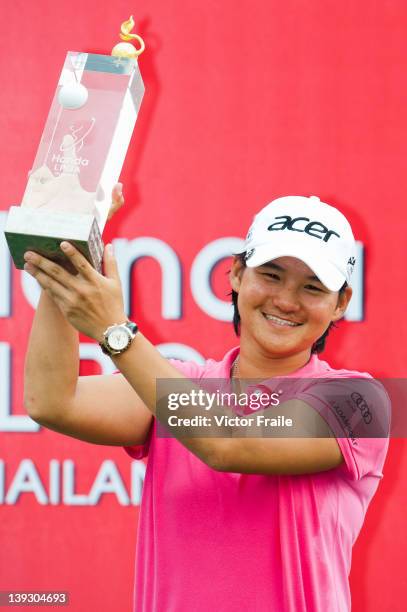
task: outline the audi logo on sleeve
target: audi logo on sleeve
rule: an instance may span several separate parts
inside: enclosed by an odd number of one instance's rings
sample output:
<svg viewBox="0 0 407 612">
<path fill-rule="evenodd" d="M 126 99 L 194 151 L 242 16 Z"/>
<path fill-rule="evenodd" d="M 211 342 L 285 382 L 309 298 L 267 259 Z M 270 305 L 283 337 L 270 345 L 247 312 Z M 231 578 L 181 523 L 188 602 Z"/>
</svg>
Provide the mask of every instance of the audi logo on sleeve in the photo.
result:
<svg viewBox="0 0 407 612">
<path fill-rule="evenodd" d="M 357 392 L 351 393 L 351 397 L 354 403 L 359 410 L 363 419 L 366 424 L 370 424 L 372 420 L 372 414 L 366 401 L 361 394 Z"/>
</svg>

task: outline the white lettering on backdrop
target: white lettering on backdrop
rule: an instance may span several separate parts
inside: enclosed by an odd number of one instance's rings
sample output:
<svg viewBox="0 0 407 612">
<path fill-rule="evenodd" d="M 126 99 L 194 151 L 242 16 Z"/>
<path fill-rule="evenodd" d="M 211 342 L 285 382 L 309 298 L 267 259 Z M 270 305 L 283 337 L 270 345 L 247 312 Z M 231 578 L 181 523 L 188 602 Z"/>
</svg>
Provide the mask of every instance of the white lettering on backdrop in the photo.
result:
<svg viewBox="0 0 407 612">
<path fill-rule="evenodd" d="M 161 309 L 163 320 L 180 319 L 182 315 L 182 266 L 177 254 L 170 246 L 161 240 L 151 237 L 143 237 L 130 240 L 121 238 L 113 241 L 123 286 L 127 315 L 131 307 L 131 297 L 135 292 L 132 286 L 131 268 L 143 257 L 150 257 L 156 260 L 160 266 L 162 279 L 162 290 Z M 199 251 L 191 265 L 190 280 L 192 294 L 198 306 L 209 316 L 220 321 L 232 321 L 232 309 L 228 300 L 222 300 L 214 294 L 211 283 L 213 271 L 220 262 L 243 247 L 243 241 L 235 237 L 223 237 L 210 242 Z M 36 432 L 40 427 L 24 414 L 11 414 L 12 353 L 10 344 L 1 341 L 0 346 L 0 431 Z M 1 211 L 0 219 L 0 318 L 12 317 L 11 306 L 12 282 L 10 257 L 3 232 L 7 212 Z M 363 297 L 364 268 L 363 263 L 363 245 L 358 243 L 357 263 L 354 271 L 352 283 L 354 294 L 345 318 L 349 321 L 363 321 L 364 302 Z M 158 345 L 159 349 L 166 358 L 191 359 L 203 364 L 204 357 L 192 347 L 181 343 L 174 342 Z M 113 366 L 109 359 L 100 352 L 97 345 L 89 343 L 82 343 L 80 349 L 81 359 L 91 359 L 99 364 L 103 373 L 111 373 Z M 31 276 L 23 272 L 20 276 L 23 295 L 32 308 L 36 308 L 39 297 L 39 286 Z"/>
<path fill-rule="evenodd" d="M 32 459 L 24 458 L 19 463 L 14 473 L 9 477 L 9 484 L 6 488 L 6 464 L 5 460 L 0 460 L 0 504 L 13 505 L 19 502 L 22 495 L 30 495 L 41 505 L 96 506 L 104 495 L 112 495 L 121 506 L 140 505 L 143 481 L 145 476 L 145 464 L 141 461 L 131 461 L 130 466 L 130 485 L 128 489 L 114 461 L 106 460 L 102 462 L 87 493 L 77 493 L 76 488 L 76 465 L 74 461 L 68 459 L 61 462 L 55 459 L 49 461 L 47 477 L 43 475 Z"/>
</svg>

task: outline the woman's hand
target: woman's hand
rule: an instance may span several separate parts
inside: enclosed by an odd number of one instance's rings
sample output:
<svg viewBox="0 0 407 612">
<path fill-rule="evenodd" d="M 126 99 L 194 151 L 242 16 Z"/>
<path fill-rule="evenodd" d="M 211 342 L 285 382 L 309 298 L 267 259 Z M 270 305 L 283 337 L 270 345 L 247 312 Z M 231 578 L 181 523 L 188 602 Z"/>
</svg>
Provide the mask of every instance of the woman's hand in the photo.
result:
<svg viewBox="0 0 407 612">
<path fill-rule="evenodd" d="M 104 276 L 100 274 L 93 268 L 82 254 L 68 242 L 61 242 L 61 249 L 71 262 L 78 273 L 75 277 L 57 264 L 33 252 L 25 253 L 24 258 L 26 262 L 24 269 L 38 281 L 40 285 L 50 296 L 58 306 L 70 324 L 80 332 L 100 342 L 103 340 L 103 333 L 107 327 L 116 323 L 122 323 L 127 320 L 124 309 L 122 290 L 116 261 L 111 245 L 106 245 L 103 258 L 104 270 Z"/>
<path fill-rule="evenodd" d="M 109 251 L 112 245 L 105 247 L 104 258 L 104 266 L 105 276 L 98 274 L 76 248 L 66 242 L 61 244 L 61 248 L 77 270 L 79 275 L 74 276 L 67 272 L 61 267 L 36 253 L 28 252 L 24 256 L 26 263 L 24 269 L 34 277 L 58 306 L 69 322 L 79 331 L 101 342 L 103 333 L 109 325 L 124 322 L 127 318 L 124 313 L 122 291 L 116 263 L 113 253 Z M 112 202 L 108 215 L 108 220 L 123 206 L 124 202 L 121 183 L 117 183 L 112 190 Z"/>
<path fill-rule="evenodd" d="M 112 193 L 112 203 L 108 215 L 107 220 L 110 220 L 115 213 L 123 206 L 124 202 L 124 198 L 122 192 L 122 187 L 123 187 L 121 183 L 117 183 L 114 187 Z"/>
</svg>

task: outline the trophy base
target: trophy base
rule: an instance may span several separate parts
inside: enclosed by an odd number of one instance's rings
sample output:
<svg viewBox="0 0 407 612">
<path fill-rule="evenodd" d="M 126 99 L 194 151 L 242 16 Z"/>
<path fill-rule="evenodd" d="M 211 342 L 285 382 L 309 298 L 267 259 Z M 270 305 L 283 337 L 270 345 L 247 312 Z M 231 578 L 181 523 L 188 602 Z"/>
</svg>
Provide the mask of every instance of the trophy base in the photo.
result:
<svg viewBox="0 0 407 612">
<path fill-rule="evenodd" d="M 76 270 L 60 248 L 61 241 L 67 241 L 73 244 L 86 258 L 97 271 L 101 273 L 104 246 L 97 221 L 92 215 L 84 215 L 73 213 L 44 211 L 22 206 L 12 206 L 9 211 L 5 229 L 5 236 L 16 268 L 24 269 L 24 253 L 29 250 L 33 251 L 59 264 L 71 273 L 76 274 Z"/>
</svg>

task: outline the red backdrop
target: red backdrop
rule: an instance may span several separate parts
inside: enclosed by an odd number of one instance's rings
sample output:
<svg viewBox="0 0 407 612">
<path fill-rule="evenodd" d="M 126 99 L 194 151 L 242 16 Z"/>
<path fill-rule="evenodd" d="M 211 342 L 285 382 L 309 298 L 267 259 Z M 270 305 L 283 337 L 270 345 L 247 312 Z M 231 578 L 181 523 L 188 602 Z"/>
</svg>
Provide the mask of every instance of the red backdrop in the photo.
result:
<svg viewBox="0 0 407 612">
<path fill-rule="evenodd" d="M 407 4 L 402 0 L 371 1 L 295 0 L 206 0 L 146 0 L 135 5 L 123 0 L 102 4 L 93 0 L 64 2 L 7 0 L 2 4 L 1 71 L 2 94 L 0 99 L 2 191 L 0 206 L 0 226 L 10 205 L 20 202 L 67 49 L 108 54 L 117 40 L 119 24 L 133 12 L 148 49 L 139 61 L 147 91 L 122 174 L 127 205 L 107 227 L 106 239 L 114 239 L 131 297 L 130 313 L 154 344 L 176 343 L 217 359 L 235 342 L 230 323 L 220 320 L 225 307 L 227 261 L 216 262 L 231 243 L 224 238 L 244 236 L 254 212 L 274 197 L 289 194 L 316 195 L 338 206 L 349 218 L 365 252 L 364 321 L 344 321 L 329 340 L 326 357 L 334 366 L 366 370 L 379 377 L 404 377 L 406 359 L 405 300 L 405 226 L 407 98 Z M 121 449 L 88 445 L 36 427 L 24 415 L 22 400 L 23 363 L 33 311 L 34 289 L 21 272 L 11 268 L 7 251 L 0 239 L 0 590 L 69 590 L 72 610 L 131 610 L 135 542 L 143 464 L 131 462 Z M 407 552 L 405 521 L 407 455 L 404 440 L 393 440 L 385 467 L 385 477 L 368 512 L 362 533 L 355 546 L 351 581 L 354 612 L 402 612 L 407 589 L 403 564 Z M 102 371 L 84 343 L 82 373 Z M 126 272 L 126 256 L 150 255 Z M 157 259 L 161 248 L 166 267 L 162 275 Z M 209 279 L 213 288 L 206 296 L 202 288 Z M 197 294 L 193 280 L 202 278 L 201 290 Z M 216 250 L 213 265 L 206 245 Z"/>
</svg>

